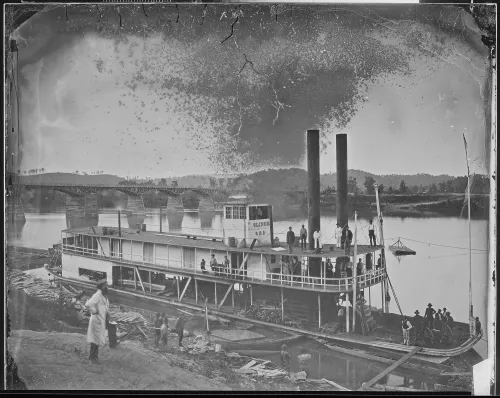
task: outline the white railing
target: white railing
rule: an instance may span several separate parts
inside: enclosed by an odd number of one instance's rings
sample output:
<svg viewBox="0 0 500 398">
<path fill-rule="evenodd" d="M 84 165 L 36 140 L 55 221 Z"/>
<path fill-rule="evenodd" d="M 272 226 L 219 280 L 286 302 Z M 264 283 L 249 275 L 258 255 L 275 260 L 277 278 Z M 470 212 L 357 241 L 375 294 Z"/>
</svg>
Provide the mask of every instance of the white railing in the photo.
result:
<svg viewBox="0 0 500 398">
<path fill-rule="evenodd" d="M 106 259 L 117 262 L 134 265 L 141 264 L 148 266 L 153 266 L 159 270 L 165 272 L 170 270 L 174 273 L 179 270 L 191 271 L 196 275 L 207 275 L 219 277 L 226 279 L 233 279 L 243 282 L 265 282 L 272 285 L 328 291 L 347 291 L 352 290 L 353 281 L 354 277 L 336 278 L 316 277 L 305 275 L 303 269 L 301 275 L 294 275 L 264 271 L 264 276 L 261 270 L 240 270 L 231 268 L 227 269 L 221 264 L 211 270 L 209 265 L 206 265 L 207 269 L 203 270 L 193 263 L 165 258 L 155 257 L 151 257 L 139 254 L 106 252 L 103 254 L 103 249 L 93 249 L 64 244 L 62 246 L 63 253 L 80 255 L 102 259 Z M 378 283 L 385 278 L 385 269 L 374 269 L 357 276 L 358 284 L 358 288 L 368 287 Z"/>
</svg>

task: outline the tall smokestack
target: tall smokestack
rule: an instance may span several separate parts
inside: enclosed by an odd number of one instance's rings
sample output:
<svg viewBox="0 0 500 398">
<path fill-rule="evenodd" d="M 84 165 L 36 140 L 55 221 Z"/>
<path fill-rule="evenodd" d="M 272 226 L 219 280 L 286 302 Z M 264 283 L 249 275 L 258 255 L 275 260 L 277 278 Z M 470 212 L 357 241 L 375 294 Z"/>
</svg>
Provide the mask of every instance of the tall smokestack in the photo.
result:
<svg viewBox="0 0 500 398">
<path fill-rule="evenodd" d="M 336 151 L 337 173 L 337 222 L 342 228 L 348 223 L 348 209 L 347 204 L 348 196 L 347 153 L 347 134 L 336 134 Z"/>
<path fill-rule="evenodd" d="M 308 194 L 307 198 L 308 202 L 308 245 L 309 250 L 314 250 L 314 240 L 313 235 L 314 231 L 320 229 L 320 174 L 319 159 L 320 153 L 319 134 L 319 130 L 307 130 L 307 154 L 308 176 Z"/>
</svg>

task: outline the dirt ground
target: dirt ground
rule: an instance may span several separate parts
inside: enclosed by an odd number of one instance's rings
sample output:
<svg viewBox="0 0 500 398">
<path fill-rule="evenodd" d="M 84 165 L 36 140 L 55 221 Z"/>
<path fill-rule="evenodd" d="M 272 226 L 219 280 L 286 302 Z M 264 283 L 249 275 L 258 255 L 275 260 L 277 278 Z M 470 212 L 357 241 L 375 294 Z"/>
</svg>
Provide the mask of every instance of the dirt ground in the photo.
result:
<svg viewBox="0 0 500 398">
<path fill-rule="evenodd" d="M 8 348 L 14 358 L 18 368 L 18 375 L 26 383 L 28 390 L 64 390 L 87 389 L 122 390 L 228 390 L 229 388 L 221 382 L 180 368 L 167 357 L 145 349 L 138 342 L 124 341 L 114 349 L 103 347 L 99 349 L 100 364 L 94 365 L 88 359 L 88 346 L 85 335 L 74 333 L 52 333 L 27 330 L 14 330 L 8 340 Z"/>
</svg>

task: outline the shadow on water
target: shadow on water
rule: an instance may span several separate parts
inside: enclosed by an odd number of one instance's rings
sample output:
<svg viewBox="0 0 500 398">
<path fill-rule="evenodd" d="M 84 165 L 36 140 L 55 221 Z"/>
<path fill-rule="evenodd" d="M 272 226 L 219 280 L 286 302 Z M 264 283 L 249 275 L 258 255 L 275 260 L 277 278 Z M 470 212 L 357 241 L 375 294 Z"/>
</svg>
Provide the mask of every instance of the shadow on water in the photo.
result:
<svg viewBox="0 0 500 398">
<path fill-rule="evenodd" d="M 166 214 L 168 222 L 169 230 L 170 231 L 180 230 L 182 226 L 182 222 L 184 217 L 184 213 L 179 212 L 175 211 L 167 211 Z"/>
<path fill-rule="evenodd" d="M 141 225 L 144 223 L 145 217 L 146 219 L 145 214 L 135 214 L 128 212 L 126 214 L 129 229 L 130 228 L 137 228 L 138 224 Z"/>
<path fill-rule="evenodd" d="M 99 217 L 70 217 L 66 216 L 66 224 L 67 228 L 80 228 L 85 227 L 98 226 Z"/>
</svg>

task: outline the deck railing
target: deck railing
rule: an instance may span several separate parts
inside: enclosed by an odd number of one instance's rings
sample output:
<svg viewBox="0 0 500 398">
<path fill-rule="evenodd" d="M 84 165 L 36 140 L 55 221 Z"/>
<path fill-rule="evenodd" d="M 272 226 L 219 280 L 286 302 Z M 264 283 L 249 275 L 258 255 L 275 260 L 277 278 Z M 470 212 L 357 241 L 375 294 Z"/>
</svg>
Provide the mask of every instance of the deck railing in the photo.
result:
<svg viewBox="0 0 500 398">
<path fill-rule="evenodd" d="M 220 264 L 212 270 L 208 264 L 205 271 L 195 264 L 185 261 L 156 257 L 150 257 L 146 255 L 127 253 L 118 253 L 110 252 L 103 254 L 102 249 L 93 249 L 64 244 L 62 248 L 64 254 L 73 254 L 107 260 L 135 266 L 140 265 L 149 266 L 160 272 L 190 271 L 196 275 L 204 275 L 226 279 L 233 279 L 239 282 L 257 282 L 286 287 L 340 292 L 351 291 L 354 277 L 338 278 L 317 277 L 306 275 L 303 268 L 301 275 L 292 275 L 267 271 L 255 270 L 240 270 L 232 268 L 226 269 Z M 358 288 L 362 288 L 374 285 L 385 279 L 385 269 L 373 269 L 357 276 Z"/>
</svg>

